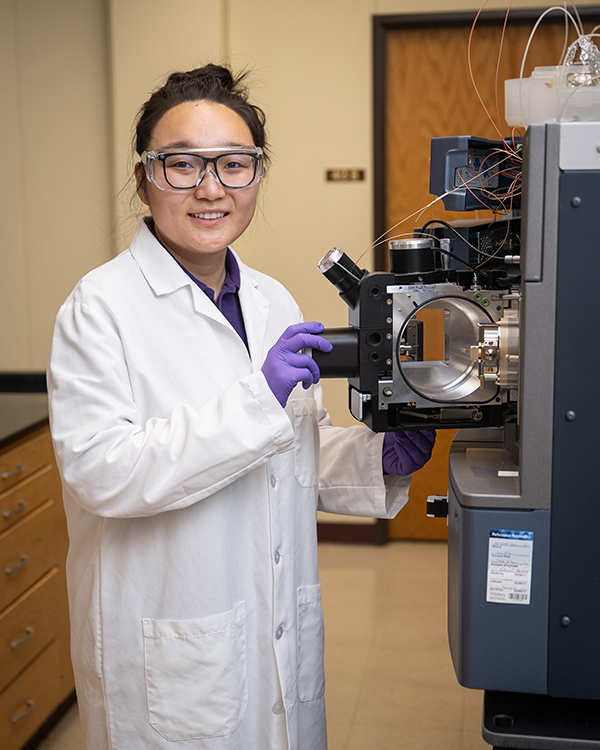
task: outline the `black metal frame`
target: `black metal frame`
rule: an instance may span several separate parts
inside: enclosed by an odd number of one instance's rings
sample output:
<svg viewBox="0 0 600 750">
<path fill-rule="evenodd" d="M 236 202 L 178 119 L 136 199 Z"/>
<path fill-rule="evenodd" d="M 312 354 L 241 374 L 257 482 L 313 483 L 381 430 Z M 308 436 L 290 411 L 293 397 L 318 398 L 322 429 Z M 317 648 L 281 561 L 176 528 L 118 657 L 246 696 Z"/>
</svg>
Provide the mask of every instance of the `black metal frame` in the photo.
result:
<svg viewBox="0 0 600 750">
<path fill-rule="evenodd" d="M 387 31 L 398 29 L 471 26 L 477 13 L 472 12 L 450 13 L 379 15 L 373 15 L 373 141 L 374 209 L 374 239 L 381 237 L 386 231 L 386 69 L 387 51 Z M 511 10 L 508 23 L 536 23 L 544 8 Z M 485 11 L 479 15 L 477 23 L 481 25 L 503 25 L 506 15 L 505 11 Z M 581 20 L 600 22 L 600 6 L 588 6 L 578 9 Z M 385 244 L 375 247 L 374 266 L 375 270 L 386 270 L 387 252 Z M 557 11 L 545 17 L 543 23 L 561 23 L 565 16 Z"/>
</svg>

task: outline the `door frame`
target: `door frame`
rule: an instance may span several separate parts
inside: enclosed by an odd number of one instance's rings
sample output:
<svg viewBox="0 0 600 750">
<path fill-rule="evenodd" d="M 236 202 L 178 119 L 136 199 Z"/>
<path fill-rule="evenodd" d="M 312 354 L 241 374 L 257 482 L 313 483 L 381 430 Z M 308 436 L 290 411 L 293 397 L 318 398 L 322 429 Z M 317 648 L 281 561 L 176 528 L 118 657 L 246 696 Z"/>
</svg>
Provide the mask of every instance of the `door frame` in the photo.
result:
<svg viewBox="0 0 600 750">
<path fill-rule="evenodd" d="M 373 51 L 373 155 L 374 241 L 386 233 L 387 182 L 386 165 L 386 97 L 387 35 L 389 30 L 417 28 L 471 26 L 476 16 L 475 10 L 467 12 L 416 14 L 373 15 L 372 27 Z M 533 26 L 545 9 L 541 8 L 510 10 L 508 23 L 529 23 Z M 494 11 L 481 12 L 476 24 L 503 26 L 507 11 Z M 600 23 L 600 6 L 585 6 L 577 9 L 582 22 L 588 21 Z M 374 248 L 374 270 L 385 270 L 387 262 L 387 252 L 385 243 Z M 564 22 L 564 14 L 557 11 L 548 14 L 543 20 L 541 24 Z"/>
</svg>

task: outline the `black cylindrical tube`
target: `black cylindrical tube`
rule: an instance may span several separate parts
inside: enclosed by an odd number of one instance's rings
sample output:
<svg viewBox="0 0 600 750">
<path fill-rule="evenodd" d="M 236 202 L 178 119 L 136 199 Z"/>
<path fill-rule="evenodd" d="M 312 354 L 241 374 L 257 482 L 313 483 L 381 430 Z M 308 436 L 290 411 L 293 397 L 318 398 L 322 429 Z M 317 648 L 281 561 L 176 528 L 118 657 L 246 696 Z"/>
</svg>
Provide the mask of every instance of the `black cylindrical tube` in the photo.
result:
<svg viewBox="0 0 600 750">
<path fill-rule="evenodd" d="M 359 337 L 357 329 L 351 327 L 347 328 L 338 328 L 326 329 L 319 335 L 333 343 L 333 350 L 329 352 L 324 352 L 314 349 L 309 352 L 319 367 L 321 377 L 328 378 L 349 378 L 358 376 L 359 350 Z"/>
<path fill-rule="evenodd" d="M 424 273 L 435 270 L 435 257 L 432 240 L 428 238 L 410 238 L 412 239 L 395 240 L 389 242 L 390 269 L 392 273 L 401 275 L 405 274 Z"/>
</svg>

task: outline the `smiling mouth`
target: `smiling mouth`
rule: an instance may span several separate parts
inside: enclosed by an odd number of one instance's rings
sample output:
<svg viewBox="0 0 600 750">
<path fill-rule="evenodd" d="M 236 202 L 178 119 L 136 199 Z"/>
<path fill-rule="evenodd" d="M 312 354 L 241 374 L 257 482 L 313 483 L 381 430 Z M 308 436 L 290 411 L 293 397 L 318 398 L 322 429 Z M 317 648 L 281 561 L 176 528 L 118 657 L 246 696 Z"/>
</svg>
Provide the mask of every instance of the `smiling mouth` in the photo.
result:
<svg viewBox="0 0 600 750">
<path fill-rule="evenodd" d="M 212 220 L 222 218 L 226 216 L 228 212 L 202 212 L 198 213 L 190 213 L 189 215 L 195 218 L 203 219 L 208 220 Z"/>
</svg>

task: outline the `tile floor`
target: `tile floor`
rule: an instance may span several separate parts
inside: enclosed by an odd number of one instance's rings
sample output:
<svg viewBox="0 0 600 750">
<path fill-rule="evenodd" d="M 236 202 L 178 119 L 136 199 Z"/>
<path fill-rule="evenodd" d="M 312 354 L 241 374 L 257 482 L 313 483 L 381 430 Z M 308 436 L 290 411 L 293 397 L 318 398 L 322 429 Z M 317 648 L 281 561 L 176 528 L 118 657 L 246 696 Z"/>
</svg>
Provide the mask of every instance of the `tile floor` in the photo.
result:
<svg viewBox="0 0 600 750">
<path fill-rule="evenodd" d="M 446 630 L 446 544 L 439 542 L 393 542 L 383 547 L 327 544 L 320 545 L 320 566 L 326 630 L 326 694 L 330 750 L 492 750 L 481 736 L 483 692 L 463 689 L 456 681 L 449 651 Z"/>
<path fill-rule="evenodd" d="M 326 625 L 326 694 L 329 729 L 329 750 L 492 750 L 481 736 L 482 693 L 459 687 L 454 675 L 446 637 L 446 544 L 437 542 L 393 542 L 383 547 L 322 543 L 319 548 L 322 591 Z M 85 746 L 75 705 L 40 746 L 40 750 L 84 750 Z"/>
</svg>

